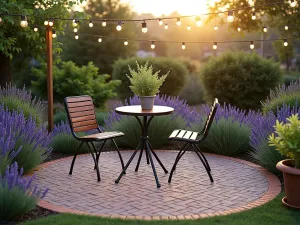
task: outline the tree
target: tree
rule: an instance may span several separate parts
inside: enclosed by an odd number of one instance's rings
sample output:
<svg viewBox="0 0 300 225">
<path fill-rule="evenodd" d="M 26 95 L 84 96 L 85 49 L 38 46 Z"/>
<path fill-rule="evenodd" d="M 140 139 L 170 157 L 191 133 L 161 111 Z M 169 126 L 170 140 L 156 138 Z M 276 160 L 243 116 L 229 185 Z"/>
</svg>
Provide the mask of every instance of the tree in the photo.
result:
<svg viewBox="0 0 300 225">
<path fill-rule="evenodd" d="M 64 51 L 62 57 L 65 61 L 70 60 L 81 66 L 86 64 L 91 61 L 100 69 L 101 73 L 107 73 L 111 74 L 113 62 L 119 58 L 122 58 L 134 55 L 136 48 L 136 43 L 130 41 L 126 47 L 124 44 L 124 39 L 135 39 L 136 25 L 137 24 L 125 21 L 120 32 L 116 30 L 117 22 L 107 22 L 107 26 L 103 27 L 101 22 L 94 21 L 92 29 L 88 25 L 89 21 L 84 22 L 80 21 L 80 25 L 78 31 L 79 37 L 78 41 L 74 39 L 73 28 L 71 33 L 66 35 L 63 41 L 64 47 L 63 46 Z M 118 18 L 123 19 L 132 19 L 133 15 L 128 5 L 120 4 L 120 0 L 97 0 L 95 1 L 89 1 L 85 8 L 85 13 L 89 15 L 93 18 L 102 19 L 114 19 Z M 80 32 L 92 34 L 96 36 L 88 36 L 80 35 Z M 98 40 L 101 36 L 103 42 L 99 43 Z M 110 38 L 108 37 L 113 36 L 121 39 Z"/>
<path fill-rule="evenodd" d="M 286 62 L 286 68 L 288 73 L 290 69 L 290 64 L 291 60 L 294 56 L 295 55 L 294 48 L 293 44 L 291 43 L 290 42 L 288 46 L 284 46 L 283 42 L 281 41 L 277 41 L 273 43 L 273 47 L 275 50 L 281 62 Z"/>
<path fill-rule="evenodd" d="M 39 60 L 42 60 L 45 54 L 46 45 L 45 34 L 45 29 L 43 28 L 44 18 L 70 18 L 70 10 L 73 6 L 75 4 L 83 0 L 62 0 L 58 1 L 56 0 L 40 1 L 37 4 L 37 0 L 11 0 L 9 1 L 0 1 L 0 13 L 2 22 L 0 24 L 0 86 L 4 86 L 6 83 L 10 83 L 12 79 L 12 73 L 11 62 L 16 56 L 20 56 L 23 65 L 28 63 L 33 57 Z M 6 15 L 8 14 L 26 15 L 28 22 L 28 26 L 24 28 L 20 26 L 20 17 Z M 63 28 L 64 22 L 57 19 L 54 23 L 54 29 L 59 30 Z M 60 42 L 54 42 L 54 53 L 60 52 Z M 33 29 L 34 24 L 39 26 L 39 31 L 34 33 Z"/>
</svg>

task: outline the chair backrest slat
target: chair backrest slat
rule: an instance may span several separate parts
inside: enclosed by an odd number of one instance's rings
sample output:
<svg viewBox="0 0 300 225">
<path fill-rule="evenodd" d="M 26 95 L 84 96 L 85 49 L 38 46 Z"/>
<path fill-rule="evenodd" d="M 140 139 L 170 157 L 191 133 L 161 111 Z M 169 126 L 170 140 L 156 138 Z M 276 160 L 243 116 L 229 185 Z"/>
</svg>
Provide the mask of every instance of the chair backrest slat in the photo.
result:
<svg viewBox="0 0 300 225">
<path fill-rule="evenodd" d="M 70 127 L 73 132 L 82 132 L 100 128 L 99 127 L 97 122 L 94 105 L 91 97 L 89 96 L 71 96 L 73 97 L 69 97 L 65 98 L 65 106 L 68 116 Z"/>
<path fill-rule="evenodd" d="M 211 126 L 213 122 L 217 109 L 219 105 L 218 100 L 219 99 L 215 98 L 214 102 L 211 108 L 211 110 L 206 121 L 203 131 L 203 138 L 200 140 L 202 141 L 206 138 L 209 132 Z"/>
</svg>

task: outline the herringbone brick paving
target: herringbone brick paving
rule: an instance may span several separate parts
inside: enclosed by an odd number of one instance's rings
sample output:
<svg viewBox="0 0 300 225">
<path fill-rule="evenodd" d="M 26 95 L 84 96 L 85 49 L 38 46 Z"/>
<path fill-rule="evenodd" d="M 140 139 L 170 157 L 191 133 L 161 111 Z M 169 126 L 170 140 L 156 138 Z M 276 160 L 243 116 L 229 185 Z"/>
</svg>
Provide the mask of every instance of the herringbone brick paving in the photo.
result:
<svg viewBox="0 0 300 225">
<path fill-rule="evenodd" d="M 157 162 L 155 163 L 161 185 L 160 189 L 156 188 L 151 166 L 146 164 L 145 154 L 138 172 L 134 172 L 138 156 L 136 157 L 118 185 L 114 183 L 121 170 L 119 159 L 116 152 L 102 153 L 100 160 L 101 182 L 97 182 L 92 159 L 90 155 L 82 155 L 77 158 L 72 176 L 68 175 L 72 158 L 65 159 L 52 162 L 37 173 L 37 183 L 42 187 L 46 187 L 50 189 L 48 194 L 44 200 L 51 205 L 64 207 L 81 212 L 92 214 L 131 217 L 138 217 L 146 219 L 158 217 L 163 218 L 185 216 L 209 214 L 227 211 L 241 207 L 246 207 L 250 203 L 263 197 L 269 188 L 269 180 L 256 168 L 229 158 L 208 154 L 207 158 L 210 164 L 215 182 L 211 184 L 204 168 L 196 154 L 192 153 L 185 154 L 178 165 L 171 184 L 167 182 L 168 177 L 159 166 Z M 156 151 L 166 168 L 170 171 L 176 157 L 177 151 Z M 121 151 L 122 155 L 126 163 L 133 151 Z"/>
</svg>

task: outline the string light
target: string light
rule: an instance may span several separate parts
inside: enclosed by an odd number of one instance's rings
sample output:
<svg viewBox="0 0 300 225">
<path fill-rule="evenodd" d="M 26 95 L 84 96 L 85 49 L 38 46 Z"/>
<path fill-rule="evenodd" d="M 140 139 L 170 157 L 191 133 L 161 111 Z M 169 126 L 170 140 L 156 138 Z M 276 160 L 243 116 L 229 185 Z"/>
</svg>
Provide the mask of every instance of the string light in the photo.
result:
<svg viewBox="0 0 300 225">
<path fill-rule="evenodd" d="M 252 14 L 252 20 L 256 20 L 256 13 L 254 11 Z"/>
<path fill-rule="evenodd" d="M 57 36 L 56 31 L 54 29 L 52 32 L 52 38 L 56 38 Z"/>
<path fill-rule="evenodd" d="M 239 26 L 237 29 L 238 32 L 241 32 L 241 28 Z"/>
<path fill-rule="evenodd" d="M 98 39 L 99 44 L 100 43 L 102 42 L 102 38 L 100 36 Z"/>
<path fill-rule="evenodd" d="M 285 30 L 289 30 L 289 28 L 286 24 L 285 29 Z"/>
<path fill-rule="evenodd" d="M 214 26 L 214 30 L 217 31 L 218 31 L 218 26 Z"/>
<path fill-rule="evenodd" d="M 254 47 L 254 42 L 252 40 L 250 43 L 250 49 L 252 49 L 253 50 L 255 46 Z"/>
<path fill-rule="evenodd" d="M 263 27 L 263 32 L 267 33 L 266 32 L 268 31 L 267 27 Z"/>
<path fill-rule="evenodd" d="M 297 1 L 295 0 L 290 0 L 290 5 L 291 7 L 295 7 L 297 5 Z"/>
<path fill-rule="evenodd" d="M 182 42 L 182 49 L 185 50 L 186 49 L 185 42 Z"/>
<path fill-rule="evenodd" d="M 122 21 L 118 21 L 118 23 L 117 28 L 116 26 L 117 31 L 121 31 L 122 29 L 123 22 Z"/>
<path fill-rule="evenodd" d="M 50 22 L 48 23 L 50 27 L 51 25 L 51 28 L 54 24 L 54 21 L 52 19 L 48 21 Z"/>
<path fill-rule="evenodd" d="M 167 31 L 168 27 L 168 24 L 165 24 L 164 26 L 164 30 L 165 28 Z"/>
<path fill-rule="evenodd" d="M 213 49 L 216 50 L 218 46 L 217 47 L 217 42 L 215 42 L 213 46 Z"/>
<path fill-rule="evenodd" d="M 37 32 L 38 31 L 38 27 L 39 26 L 35 25 L 33 30 L 35 31 L 33 32 Z"/>
<path fill-rule="evenodd" d="M 227 12 L 229 13 L 228 14 L 227 21 L 230 23 L 234 22 L 234 14 L 233 16 L 234 12 L 231 10 Z"/>
<path fill-rule="evenodd" d="M 75 19 L 73 19 L 73 24 L 72 22 L 73 27 L 77 27 L 79 22 L 79 20 Z"/>
<path fill-rule="evenodd" d="M 188 32 L 189 31 L 191 31 L 191 26 L 189 24 L 187 27 Z"/>
<path fill-rule="evenodd" d="M 177 26 L 180 26 L 181 24 L 181 19 L 179 18 L 177 18 L 177 23 L 176 21 Z"/>
<path fill-rule="evenodd" d="M 284 46 L 287 47 L 288 45 L 287 39 L 285 37 L 284 42 Z"/>
<path fill-rule="evenodd" d="M 159 25 L 162 26 L 163 24 L 163 23 L 162 19 L 159 19 Z"/>
<path fill-rule="evenodd" d="M 124 45 L 127 46 L 128 44 L 128 42 L 127 38 L 124 42 Z"/>
<path fill-rule="evenodd" d="M 3 20 L 2 19 L 0 16 L 0 24 L 1 24 Z"/>
<path fill-rule="evenodd" d="M 47 20 L 45 20 L 44 23 L 45 26 L 48 26 L 49 25 L 49 21 Z"/>
<path fill-rule="evenodd" d="M 151 49 L 155 49 L 155 41 L 152 41 L 151 45 Z"/>
<path fill-rule="evenodd" d="M 75 38 L 76 40 L 80 38 L 79 37 L 77 33 L 75 33 Z"/>
<path fill-rule="evenodd" d="M 23 15 L 22 14 L 21 19 L 20 26 L 24 28 L 28 26 L 27 17 Z"/>
<path fill-rule="evenodd" d="M 197 27 L 201 27 L 202 26 L 202 22 L 200 17 L 197 17 L 196 20 L 196 25 Z"/>
<path fill-rule="evenodd" d="M 143 33 L 147 33 L 148 30 L 146 22 L 144 21 L 142 24 L 142 31 Z"/>
<path fill-rule="evenodd" d="M 78 28 L 74 28 L 73 31 L 75 33 L 77 33 L 78 32 Z"/>
<path fill-rule="evenodd" d="M 105 28 L 107 24 L 104 20 L 102 23 L 103 28 L 104 26 Z"/>
<path fill-rule="evenodd" d="M 89 25 L 90 28 L 91 26 L 91 29 L 94 25 L 92 20 L 90 20 Z"/>
</svg>

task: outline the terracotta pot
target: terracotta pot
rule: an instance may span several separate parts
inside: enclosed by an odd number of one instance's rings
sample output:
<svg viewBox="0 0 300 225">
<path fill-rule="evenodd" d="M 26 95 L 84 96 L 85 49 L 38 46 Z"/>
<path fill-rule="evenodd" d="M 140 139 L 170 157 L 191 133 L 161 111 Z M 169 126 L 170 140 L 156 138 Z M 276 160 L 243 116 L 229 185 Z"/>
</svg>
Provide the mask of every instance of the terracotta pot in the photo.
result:
<svg viewBox="0 0 300 225">
<path fill-rule="evenodd" d="M 283 172 L 285 188 L 286 197 L 283 199 L 283 203 L 290 207 L 296 208 L 300 208 L 300 180 L 300 169 L 297 169 L 293 167 L 293 160 L 284 160 L 279 162 L 276 166 L 276 168 L 282 172 Z"/>
<path fill-rule="evenodd" d="M 154 101 L 156 96 L 141 96 L 139 97 L 140 99 L 142 109 L 146 110 L 150 110 L 153 109 Z"/>
</svg>

